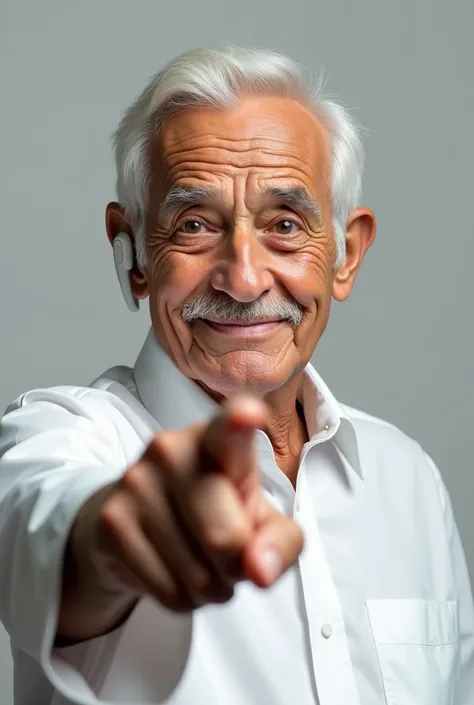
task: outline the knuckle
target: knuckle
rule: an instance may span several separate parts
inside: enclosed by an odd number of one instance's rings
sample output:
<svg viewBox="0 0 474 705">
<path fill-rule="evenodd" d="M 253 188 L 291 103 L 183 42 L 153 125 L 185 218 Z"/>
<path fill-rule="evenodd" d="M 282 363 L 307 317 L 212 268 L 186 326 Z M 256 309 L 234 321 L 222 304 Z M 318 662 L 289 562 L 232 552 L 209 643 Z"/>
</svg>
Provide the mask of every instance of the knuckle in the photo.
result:
<svg viewBox="0 0 474 705">
<path fill-rule="evenodd" d="M 146 466 L 140 462 L 127 470 L 121 481 L 122 488 L 133 495 L 137 496 L 141 496 L 146 493 L 147 489 Z"/>
<path fill-rule="evenodd" d="M 179 463 L 179 457 L 180 451 L 186 446 L 186 439 L 183 431 L 167 431 L 156 434 L 146 449 L 144 456 L 148 462 L 151 462 L 154 466 L 158 466 L 163 474 L 173 473 Z"/>
<path fill-rule="evenodd" d="M 132 501 L 138 501 L 139 505 L 145 506 L 156 500 L 162 493 L 163 483 L 159 473 L 157 473 L 157 469 L 145 461 L 141 461 L 127 470 L 120 481 L 119 488 L 126 496 L 130 497 Z"/>
<path fill-rule="evenodd" d="M 151 460 L 160 458 L 167 448 L 167 436 L 170 435 L 166 432 L 157 433 L 149 443 L 145 451 L 145 456 Z"/>
<path fill-rule="evenodd" d="M 124 508 L 119 498 L 115 494 L 103 504 L 99 514 L 99 522 L 104 529 L 115 535 L 120 533 L 123 527 L 124 521 Z"/>
</svg>

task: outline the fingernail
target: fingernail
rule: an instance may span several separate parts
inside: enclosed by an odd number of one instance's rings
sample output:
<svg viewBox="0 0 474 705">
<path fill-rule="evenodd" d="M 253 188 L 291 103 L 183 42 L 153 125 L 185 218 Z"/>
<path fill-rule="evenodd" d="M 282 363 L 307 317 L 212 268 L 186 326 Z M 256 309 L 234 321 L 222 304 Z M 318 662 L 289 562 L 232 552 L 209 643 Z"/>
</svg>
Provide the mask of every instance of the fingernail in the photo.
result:
<svg viewBox="0 0 474 705">
<path fill-rule="evenodd" d="M 264 576 L 266 582 L 270 585 L 280 576 L 283 571 L 283 563 L 280 555 L 275 549 L 265 549 L 261 556 L 260 561 Z"/>
</svg>

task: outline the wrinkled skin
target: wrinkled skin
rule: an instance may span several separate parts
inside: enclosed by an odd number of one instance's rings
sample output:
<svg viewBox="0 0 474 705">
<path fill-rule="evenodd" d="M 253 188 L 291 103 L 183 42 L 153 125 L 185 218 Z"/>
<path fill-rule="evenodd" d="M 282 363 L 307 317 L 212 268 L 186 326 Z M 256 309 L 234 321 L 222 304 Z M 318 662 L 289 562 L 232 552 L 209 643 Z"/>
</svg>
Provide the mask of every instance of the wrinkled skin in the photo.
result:
<svg viewBox="0 0 474 705">
<path fill-rule="evenodd" d="M 295 411 L 295 399 L 302 372 L 326 326 L 332 297 L 341 301 L 349 296 L 362 260 L 375 235 L 375 221 L 371 210 L 359 208 L 348 217 L 346 238 L 347 254 L 344 264 L 335 272 L 336 254 L 329 187 L 330 143 L 324 127 L 310 110 L 285 97 L 246 97 L 232 110 L 201 108 L 187 110 L 167 120 L 160 136 L 150 147 L 151 191 L 146 223 L 148 260 L 145 271 L 134 270 L 131 277 L 133 291 L 138 298 L 149 296 L 152 322 L 157 337 L 181 370 L 218 397 L 246 391 L 264 398 L 271 412 L 267 431 L 283 466 L 295 464 L 306 433 Z M 201 320 L 186 324 L 181 317 L 182 305 L 200 294 L 209 292 L 223 293 L 239 302 L 252 302 L 264 296 L 292 299 L 303 307 L 303 317 L 296 329 L 284 321 L 259 328 L 235 326 L 217 330 Z M 214 193 L 196 204 L 178 207 L 163 215 L 159 207 L 172 188 L 192 186 L 212 187 Z M 267 193 L 270 187 L 301 187 L 319 209 L 319 215 Z M 121 230 L 134 231 L 118 204 L 110 204 L 106 215 L 110 240 Z"/>
</svg>

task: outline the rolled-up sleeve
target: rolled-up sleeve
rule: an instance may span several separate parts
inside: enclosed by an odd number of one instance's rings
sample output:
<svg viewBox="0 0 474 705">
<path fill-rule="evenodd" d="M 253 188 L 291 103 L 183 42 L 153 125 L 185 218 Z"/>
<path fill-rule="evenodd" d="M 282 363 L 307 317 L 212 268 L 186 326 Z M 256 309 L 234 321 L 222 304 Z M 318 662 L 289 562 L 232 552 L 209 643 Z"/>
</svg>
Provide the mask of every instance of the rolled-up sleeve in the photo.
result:
<svg viewBox="0 0 474 705">
<path fill-rule="evenodd" d="M 52 685 L 76 702 L 87 702 L 87 685 L 74 683 L 78 676 L 52 652 L 58 615 L 64 551 L 71 525 L 80 507 L 91 495 L 123 474 L 126 464 L 116 428 L 95 402 L 74 388 L 57 388 L 53 390 L 39 390 L 25 394 L 9 407 L 0 424 L 0 619 L 9 633 L 14 647 L 21 650 L 40 663 Z"/>
</svg>

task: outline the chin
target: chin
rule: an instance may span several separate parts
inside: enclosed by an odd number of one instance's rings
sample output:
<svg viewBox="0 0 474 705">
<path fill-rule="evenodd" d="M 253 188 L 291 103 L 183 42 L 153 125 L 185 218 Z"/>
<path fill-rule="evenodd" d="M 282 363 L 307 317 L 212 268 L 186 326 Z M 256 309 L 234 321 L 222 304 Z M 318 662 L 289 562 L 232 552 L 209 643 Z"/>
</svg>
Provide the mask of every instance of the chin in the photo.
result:
<svg viewBox="0 0 474 705">
<path fill-rule="evenodd" d="M 245 392 L 263 396 L 282 387 L 295 373 L 297 365 L 291 365 L 286 361 L 276 361 L 263 355 L 251 351 L 225 355 L 225 360 L 218 360 L 216 366 L 212 369 L 200 370 L 200 379 L 210 389 L 224 396 Z"/>
</svg>

